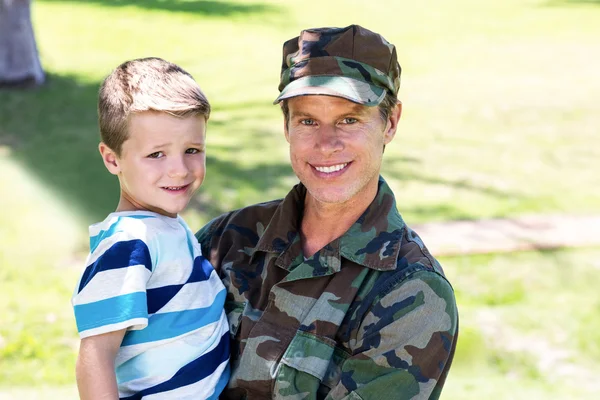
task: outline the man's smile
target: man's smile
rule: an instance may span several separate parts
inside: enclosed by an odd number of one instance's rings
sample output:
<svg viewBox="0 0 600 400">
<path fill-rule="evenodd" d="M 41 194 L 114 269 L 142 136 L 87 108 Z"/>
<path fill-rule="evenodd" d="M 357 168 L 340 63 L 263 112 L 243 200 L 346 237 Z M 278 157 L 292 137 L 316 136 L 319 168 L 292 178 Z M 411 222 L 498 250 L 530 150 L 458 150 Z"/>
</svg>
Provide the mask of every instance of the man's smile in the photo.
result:
<svg viewBox="0 0 600 400">
<path fill-rule="evenodd" d="M 346 162 L 342 163 L 324 166 L 323 165 L 319 166 L 313 165 L 314 164 L 309 164 L 313 169 L 319 173 L 319 175 L 332 176 L 336 176 L 342 174 L 352 162 Z"/>
</svg>

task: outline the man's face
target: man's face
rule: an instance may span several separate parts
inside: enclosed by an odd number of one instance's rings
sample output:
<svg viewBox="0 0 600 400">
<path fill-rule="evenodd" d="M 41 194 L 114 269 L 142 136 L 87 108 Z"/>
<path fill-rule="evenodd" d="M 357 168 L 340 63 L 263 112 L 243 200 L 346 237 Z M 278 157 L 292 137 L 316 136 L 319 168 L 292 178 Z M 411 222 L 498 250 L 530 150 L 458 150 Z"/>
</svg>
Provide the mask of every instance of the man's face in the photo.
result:
<svg viewBox="0 0 600 400">
<path fill-rule="evenodd" d="M 289 112 L 289 119 L 285 129 L 286 138 L 290 145 L 290 156 L 292 167 L 300 180 L 306 187 L 311 197 L 318 202 L 333 204 L 344 204 L 359 201 L 375 194 L 383 153 L 383 147 L 393 139 L 400 114 L 400 108 L 395 109 L 384 123 L 377 107 L 366 107 L 338 97 L 315 95 L 294 97 L 288 100 Z"/>
<path fill-rule="evenodd" d="M 200 187 L 205 175 L 205 119 L 201 116 L 176 117 L 166 113 L 150 111 L 132 115 L 129 122 L 129 138 L 123 143 L 121 157 L 115 157 L 115 163 L 105 163 L 111 172 L 118 175 L 121 188 L 121 203 L 129 204 L 126 208 L 148 210 L 173 217 L 184 209 L 194 193 Z"/>
</svg>

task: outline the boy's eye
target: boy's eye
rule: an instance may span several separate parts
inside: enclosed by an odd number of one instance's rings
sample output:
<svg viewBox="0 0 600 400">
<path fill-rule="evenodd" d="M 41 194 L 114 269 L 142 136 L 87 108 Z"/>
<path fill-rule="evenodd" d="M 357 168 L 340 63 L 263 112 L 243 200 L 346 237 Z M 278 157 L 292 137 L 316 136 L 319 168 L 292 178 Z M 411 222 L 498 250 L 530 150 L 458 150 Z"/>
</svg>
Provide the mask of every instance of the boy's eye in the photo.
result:
<svg viewBox="0 0 600 400">
<path fill-rule="evenodd" d="M 196 154 L 201 152 L 201 150 L 197 148 L 189 148 L 186 150 L 186 154 Z"/>
<path fill-rule="evenodd" d="M 151 158 L 157 159 L 155 158 L 162 158 L 160 157 L 164 156 L 163 152 L 158 151 L 160 152 L 155 152 L 150 154 L 146 157 Z"/>
<path fill-rule="evenodd" d="M 342 120 L 343 125 L 344 124 L 353 124 L 359 121 L 355 118 L 351 117 L 347 117 Z"/>
<path fill-rule="evenodd" d="M 300 120 L 300 124 L 305 125 L 314 125 L 315 123 L 316 122 L 312 119 L 308 118 L 306 119 L 304 119 Z"/>
</svg>

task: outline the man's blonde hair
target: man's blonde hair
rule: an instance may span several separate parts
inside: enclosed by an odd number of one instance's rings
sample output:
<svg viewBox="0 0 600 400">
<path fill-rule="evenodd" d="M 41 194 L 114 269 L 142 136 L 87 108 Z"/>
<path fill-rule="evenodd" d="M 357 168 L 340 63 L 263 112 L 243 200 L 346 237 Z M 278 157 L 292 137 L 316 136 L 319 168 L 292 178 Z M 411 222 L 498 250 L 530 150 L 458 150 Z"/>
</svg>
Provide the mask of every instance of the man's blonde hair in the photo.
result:
<svg viewBox="0 0 600 400">
<path fill-rule="evenodd" d="M 127 61 L 120 65 L 105 79 L 100 88 L 98 106 L 99 125 L 102 141 L 120 157 L 123 142 L 128 138 L 128 123 L 130 114 L 147 111 L 154 111 L 165 112 L 177 116 L 202 115 L 207 121 L 210 115 L 210 105 L 206 97 L 191 75 L 180 67 L 174 64 L 159 58 L 152 57 Z"/>
</svg>

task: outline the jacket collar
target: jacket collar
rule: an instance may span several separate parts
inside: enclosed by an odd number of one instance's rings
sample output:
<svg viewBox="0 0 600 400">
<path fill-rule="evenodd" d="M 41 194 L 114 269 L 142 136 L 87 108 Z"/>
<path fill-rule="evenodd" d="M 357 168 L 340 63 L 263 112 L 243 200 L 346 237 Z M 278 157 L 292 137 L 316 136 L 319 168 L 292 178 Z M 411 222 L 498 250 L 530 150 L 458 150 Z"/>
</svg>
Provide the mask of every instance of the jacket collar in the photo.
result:
<svg viewBox="0 0 600 400">
<path fill-rule="evenodd" d="M 278 266 L 290 270 L 300 263 L 305 262 L 312 266 L 315 274 L 322 275 L 339 271 L 341 267 L 342 257 L 365 267 L 382 271 L 395 270 L 400 247 L 402 235 L 405 225 L 397 210 L 394 195 L 384 179 L 379 177 L 377 196 L 362 215 L 341 237 L 331 242 L 309 259 L 304 260 L 299 231 L 300 224 L 303 212 L 306 189 L 302 183 L 297 184 L 280 203 L 254 249 L 253 253 L 260 251 L 280 254 L 276 262 Z"/>
</svg>

